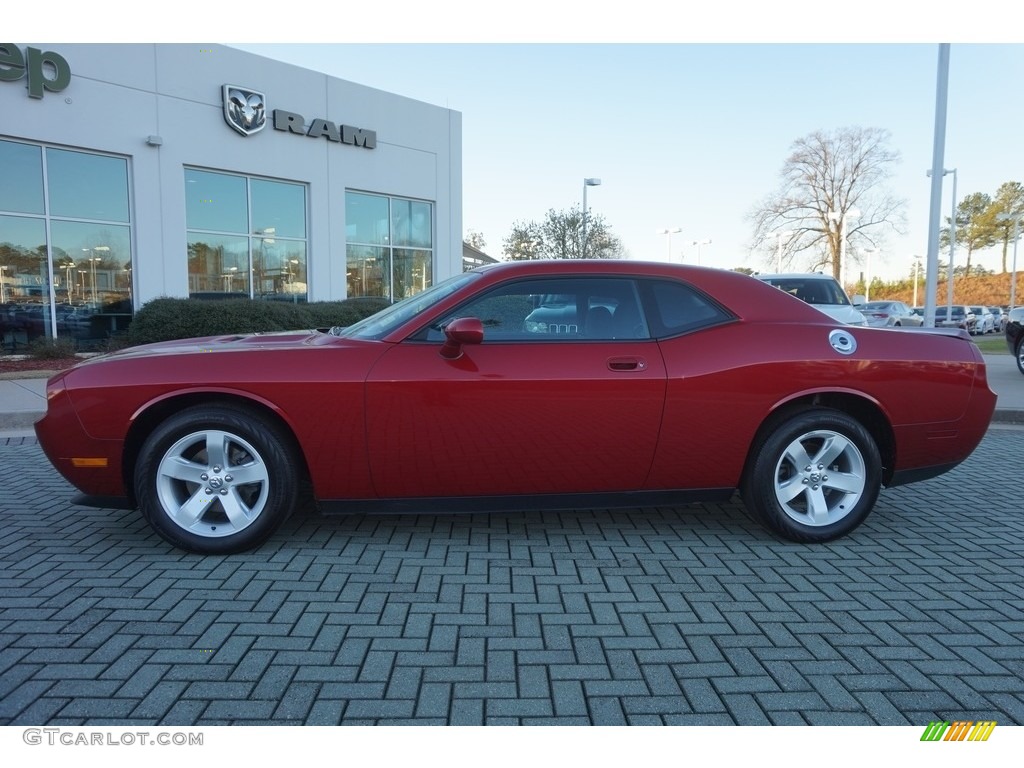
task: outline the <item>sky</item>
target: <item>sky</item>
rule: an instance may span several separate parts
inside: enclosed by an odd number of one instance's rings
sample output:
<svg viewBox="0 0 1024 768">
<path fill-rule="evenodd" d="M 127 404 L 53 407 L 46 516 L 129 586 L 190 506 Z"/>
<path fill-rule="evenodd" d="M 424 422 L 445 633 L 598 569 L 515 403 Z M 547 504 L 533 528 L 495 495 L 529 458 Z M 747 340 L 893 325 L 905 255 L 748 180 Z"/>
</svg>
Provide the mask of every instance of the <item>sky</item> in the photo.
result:
<svg viewBox="0 0 1024 768">
<path fill-rule="evenodd" d="M 249 51 L 461 112 L 463 140 L 463 228 L 483 234 L 487 252 L 497 257 L 515 221 L 542 221 L 549 209 L 565 210 L 582 205 L 583 178 L 600 177 L 601 185 L 586 190 L 590 214 L 602 216 L 633 258 L 669 259 L 720 267 L 774 271 L 769 255 L 751 251 L 751 210 L 778 186 L 782 166 L 795 140 L 814 132 L 853 126 L 882 128 L 890 133 L 889 147 L 901 155 L 889 184 L 894 194 L 906 201 L 906 233 L 879 231 L 879 254 L 871 256 L 872 274 L 889 280 L 909 275 L 914 255 L 927 254 L 931 182 L 926 176 L 933 154 L 939 45 L 935 43 L 607 44 L 436 43 L 432 44 L 236 45 Z M 957 168 L 957 198 L 976 191 L 993 195 L 1001 182 L 1024 181 L 1024 102 L 1010 83 L 1024 83 L 1024 45 L 953 43 L 950 52 L 945 168 Z M 941 209 L 944 220 L 951 212 L 952 176 L 945 177 Z M 1001 269 L 999 250 L 975 257 L 987 269 Z M 658 230 L 681 228 L 670 238 Z"/>
<path fill-rule="evenodd" d="M 925 174 L 933 158 L 939 42 L 951 42 L 944 167 L 957 169 L 958 198 L 977 191 L 992 195 L 1003 181 L 1024 181 L 1024 99 L 1019 98 L 1024 76 L 1024 11 L 996 0 L 975 0 L 967 13 L 962 3 L 934 0 L 925 15 L 886 0 L 865 0 L 852 7 L 811 0 L 779 0 L 771 4 L 726 0 L 702 6 L 646 0 L 603 6 L 581 0 L 519 0 L 515 3 L 390 0 L 383 13 L 371 7 L 337 6 L 337 15 L 320 8 L 291 14 L 280 4 L 246 13 L 196 0 L 176 0 L 174 13 L 138 31 L 126 26 L 113 31 L 102 19 L 135 7 L 115 0 L 96 0 L 87 6 L 56 0 L 58 8 L 43 21 L 27 4 L 7 12 L 8 38 L 101 42 L 197 42 L 200 34 L 235 47 L 462 113 L 463 229 L 483 234 L 486 252 L 498 258 L 515 222 L 542 221 L 549 210 L 566 211 L 582 204 L 584 177 L 602 180 L 586 194 L 591 215 L 601 216 L 632 258 L 682 261 L 720 267 L 775 270 L 771 254 L 751 251 L 751 210 L 776 188 L 793 142 L 811 133 L 855 126 L 884 129 L 901 160 L 892 168 L 891 192 L 906 201 L 904 233 L 876 231 L 879 253 L 871 257 L 871 274 L 889 280 L 909 275 L 914 255 L 927 255 L 931 183 Z M 951 214 L 952 176 L 945 177 L 940 208 L 943 220 Z M 973 259 L 988 269 L 1001 269 L 998 249 Z M 659 231 L 678 228 L 670 238 Z"/>
</svg>

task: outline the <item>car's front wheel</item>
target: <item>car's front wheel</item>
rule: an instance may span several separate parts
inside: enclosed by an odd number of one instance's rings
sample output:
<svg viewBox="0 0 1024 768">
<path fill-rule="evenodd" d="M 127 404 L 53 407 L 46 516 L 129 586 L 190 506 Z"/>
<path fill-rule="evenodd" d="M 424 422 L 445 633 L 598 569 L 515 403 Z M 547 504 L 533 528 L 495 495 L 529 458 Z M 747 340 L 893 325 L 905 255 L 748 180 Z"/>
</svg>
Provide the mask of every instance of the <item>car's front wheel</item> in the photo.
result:
<svg viewBox="0 0 1024 768">
<path fill-rule="evenodd" d="M 136 497 L 144 517 L 163 538 L 182 549 L 205 554 L 227 554 L 250 549 L 265 541 L 293 511 L 298 493 L 299 477 L 289 454 L 289 441 L 279 426 L 254 412 L 234 405 L 189 407 L 164 421 L 145 440 L 134 471 Z"/>
<path fill-rule="evenodd" d="M 1021 339 L 1017 346 L 1016 356 L 1016 360 L 1019 371 L 1024 375 L 1024 335 L 1022 335 Z"/>
<path fill-rule="evenodd" d="M 796 413 L 773 427 L 754 448 L 741 490 L 746 505 L 760 516 L 767 525 L 787 539 L 804 542 L 823 542 L 845 535 L 860 525 L 872 510 L 881 487 L 881 459 L 875 440 L 860 423 L 840 411 L 817 408 Z"/>
</svg>

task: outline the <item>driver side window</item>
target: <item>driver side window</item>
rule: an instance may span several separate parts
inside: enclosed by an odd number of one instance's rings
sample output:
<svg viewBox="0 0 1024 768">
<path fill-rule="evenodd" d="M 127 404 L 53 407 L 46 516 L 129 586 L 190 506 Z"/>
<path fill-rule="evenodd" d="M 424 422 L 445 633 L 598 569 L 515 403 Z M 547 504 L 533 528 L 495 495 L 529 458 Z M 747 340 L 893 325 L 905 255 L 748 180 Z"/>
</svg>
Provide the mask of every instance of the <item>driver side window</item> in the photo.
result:
<svg viewBox="0 0 1024 768">
<path fill-rule="evenodd" d="M 472 300 L 431 325 L 415 337 L 424 341 L 444 341 L 443 328 L 454 319 L 465 317 L 477 317 L 484 325 L 484 343 L 509 341 L 552 342 L 650 338 L 642 312 L 634 280 L 606 277 L 565 277 L 528 279 L 499 287 L 485 295 Z"/>
</svg>

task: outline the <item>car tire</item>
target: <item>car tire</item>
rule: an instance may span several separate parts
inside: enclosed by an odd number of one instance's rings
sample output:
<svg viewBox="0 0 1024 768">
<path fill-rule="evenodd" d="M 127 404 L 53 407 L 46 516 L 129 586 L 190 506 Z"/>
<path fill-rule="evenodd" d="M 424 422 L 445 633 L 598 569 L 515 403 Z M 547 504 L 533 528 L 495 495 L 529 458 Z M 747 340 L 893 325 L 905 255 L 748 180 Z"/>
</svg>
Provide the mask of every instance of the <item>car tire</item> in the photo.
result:
<svg viewBox="0 0 1024 768">
<path fill-rule="evenodd" d="M 751 458 L 741 489 L 744 502 L 751 511 L 759 515 L 768 527 L 787 539 L 799 542 L 825 542 L 848 534 L 863 522 L 874 507 L 881 485 L 881 460 L 878 448 L 870 433 L 858 422 L 842 412 L 830 409 L 814 408 L 793 414 L 771 427 L 751 452 Z"/>
<path fill-rule="evenodd" d="M 134 472 L 134 490 L 143 516 L 166 541 L 185 550 L 203 554 L 229 554 L 251 549 L 264 542 L 290 515 L 300 494 L 300 478 L 290 451 L 291 442 L 282 428 L 249 408 L 227 405 L 189 407 L 163 421 L 144 441 Z"/>
<path fill-rule="evenodd" d="M 1015 354 L 1017 366 L 1022 375 L 1024 372 L 1024 335 L 1022 335 L 1021 340 L 1017 345 L 1017 349 Z"/>
</svg>

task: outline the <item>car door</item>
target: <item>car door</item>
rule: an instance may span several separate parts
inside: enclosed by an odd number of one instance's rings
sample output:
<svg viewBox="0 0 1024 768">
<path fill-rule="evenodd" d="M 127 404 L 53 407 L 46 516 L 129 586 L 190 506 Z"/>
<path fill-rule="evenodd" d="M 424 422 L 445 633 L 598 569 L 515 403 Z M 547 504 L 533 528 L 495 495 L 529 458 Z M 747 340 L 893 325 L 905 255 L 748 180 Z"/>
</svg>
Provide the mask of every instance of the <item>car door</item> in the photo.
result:
<svg viewBox="0 0 1024 768">
<path fill-rule="evenodd" d="M 523 280 L 499 287 L 436 320 L 384 354 L 371 371 L 366 383 L 366 417 L 370 467 L 377 494 L 383 498 L 585 493 L 635 490 L 644 486 L 657 442 L 666 386 L 664 366 L 657 343 L 651 339 L 641 312 L 634 281 L 621 278 L 569 277 Z M 456 318 L 478 317 L 484 324 L 483 343 L 463 345 L 455 359 L 442 357 L 443 327 Z"/>
</svg>

